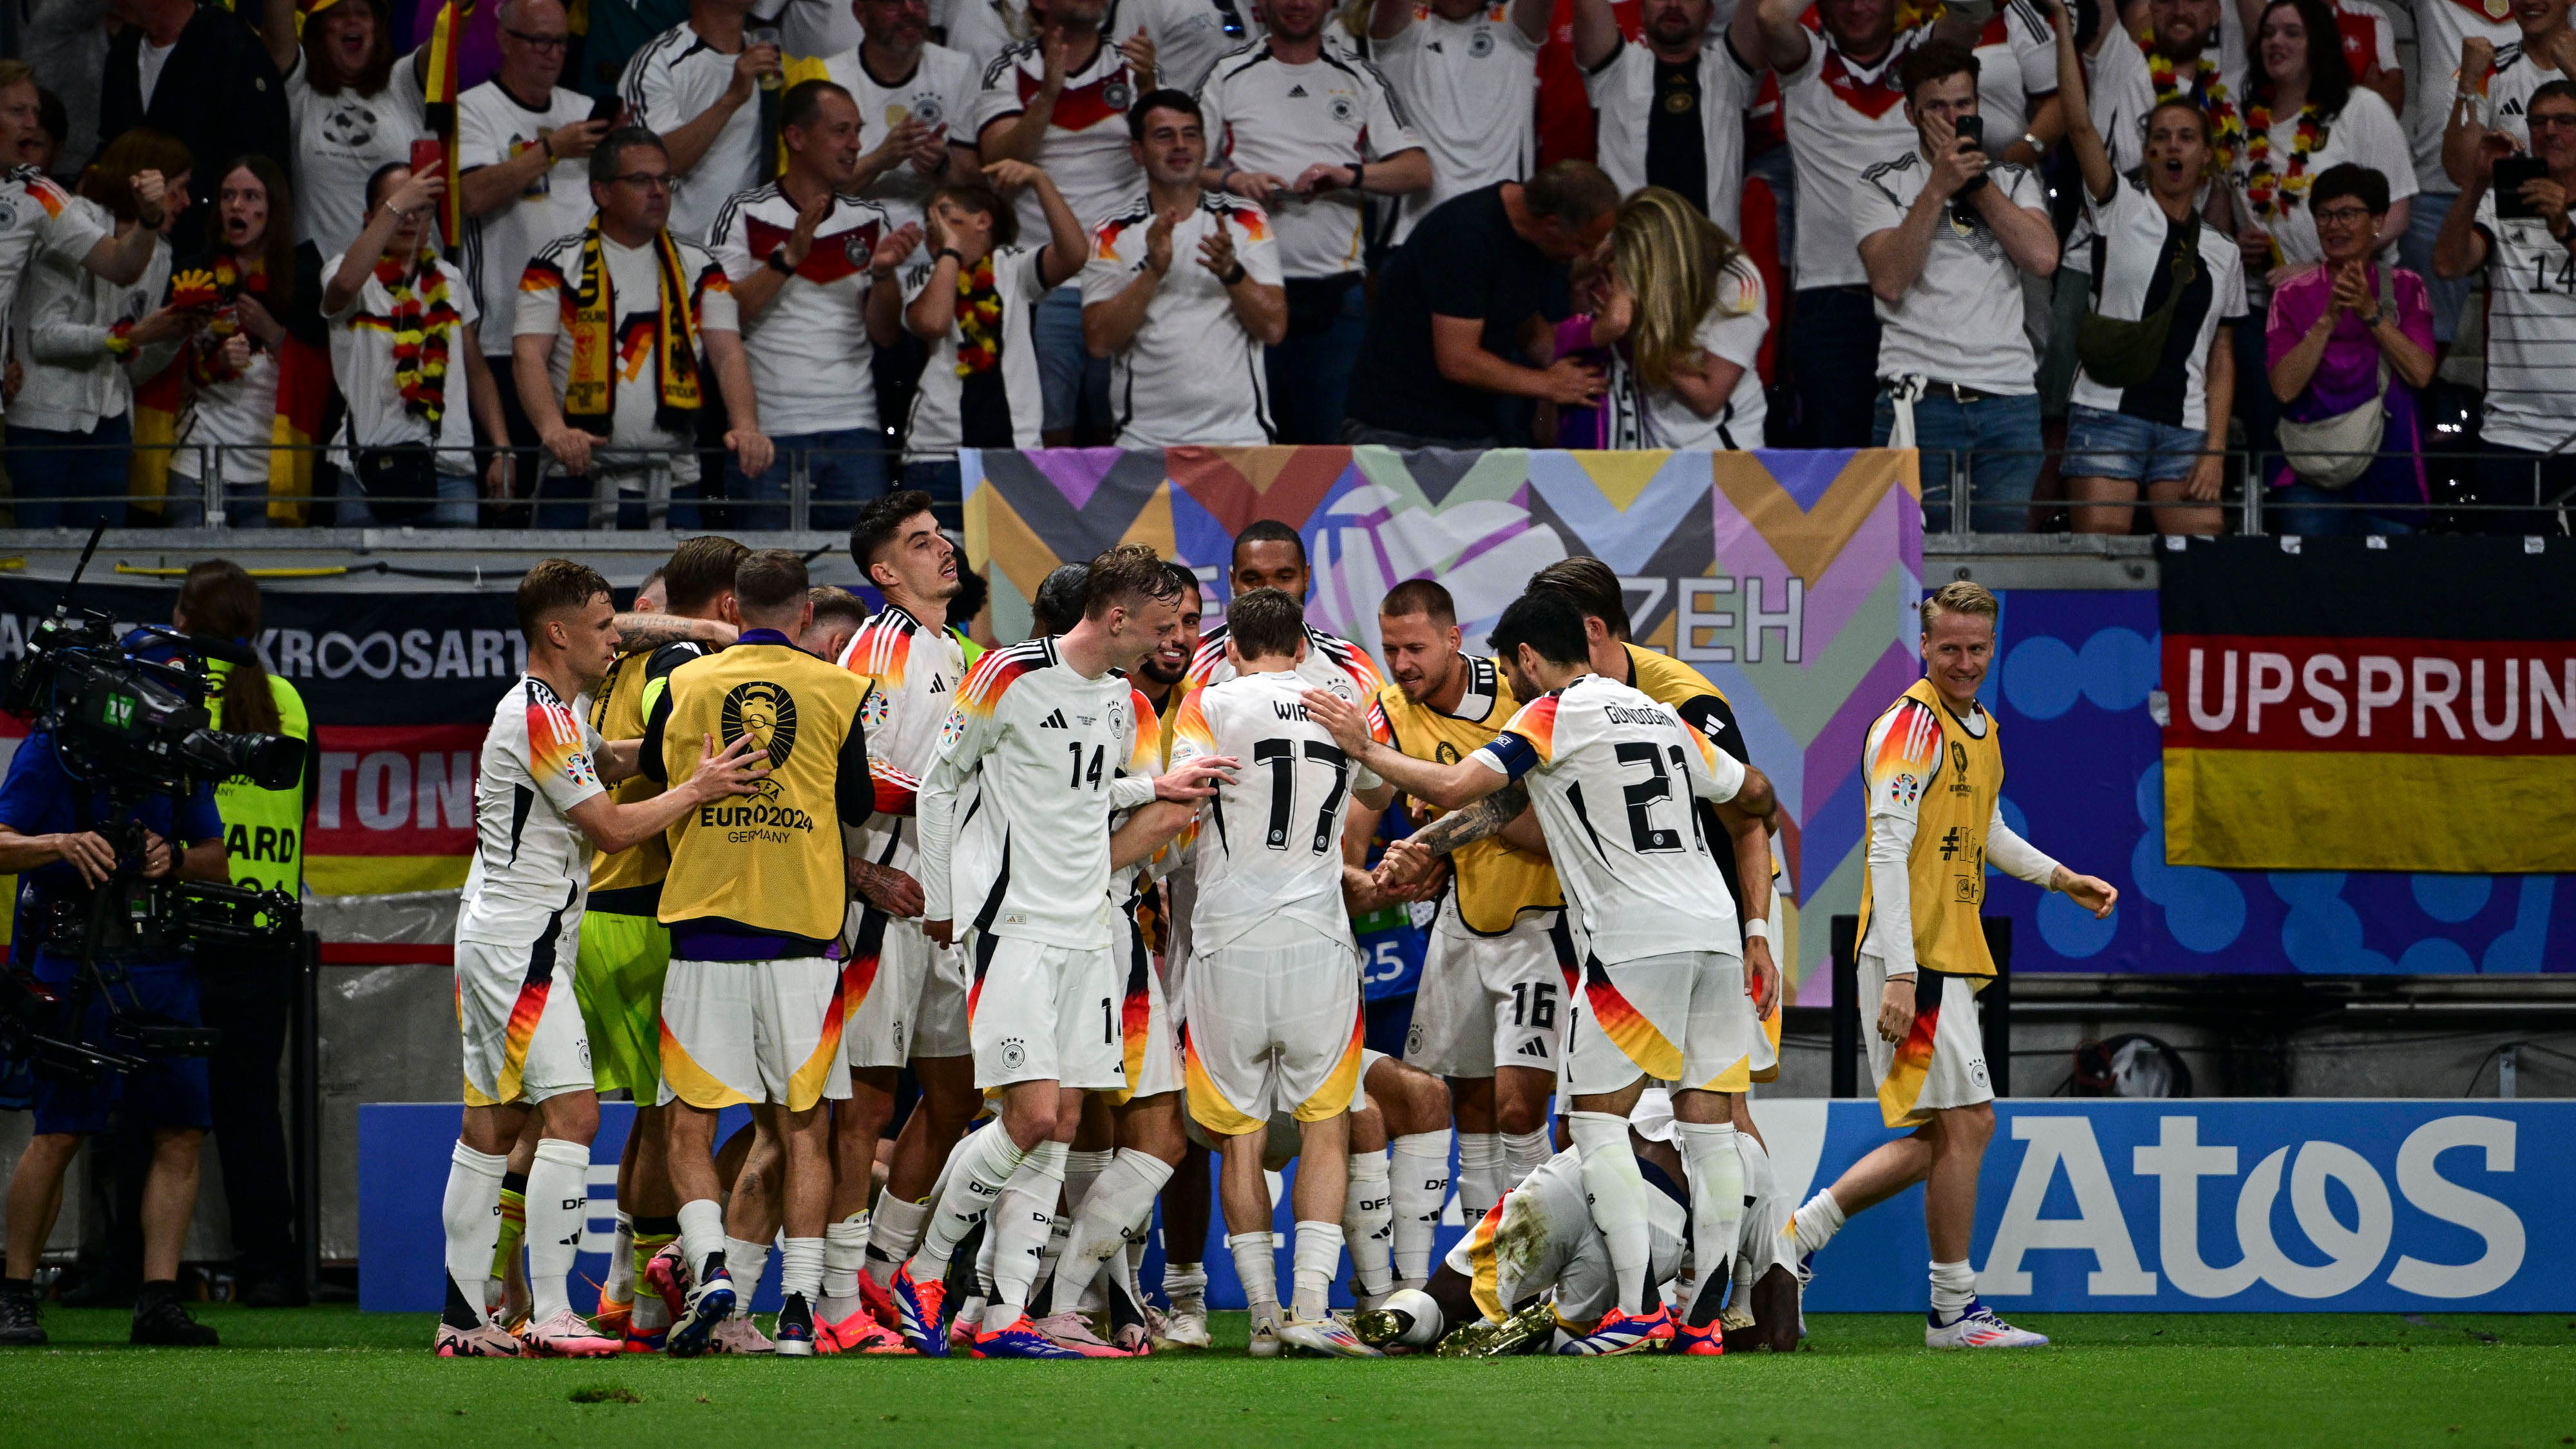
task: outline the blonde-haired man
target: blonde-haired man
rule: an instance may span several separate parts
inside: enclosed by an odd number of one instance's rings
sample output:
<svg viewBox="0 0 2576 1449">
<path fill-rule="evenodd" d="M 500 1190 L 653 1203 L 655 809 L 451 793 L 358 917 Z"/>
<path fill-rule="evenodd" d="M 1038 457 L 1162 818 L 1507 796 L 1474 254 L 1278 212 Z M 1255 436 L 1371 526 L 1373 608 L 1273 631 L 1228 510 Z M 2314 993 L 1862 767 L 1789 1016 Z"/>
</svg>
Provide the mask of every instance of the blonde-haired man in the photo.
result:
<svg viewBox="0 0 2576 1449">
<path fill-rule="evenodd" d="M 1993 655 L 1999 603 L 1984 586 L 1960 580 L 1944 586 L 1922 603 L 1924 675 L 1876 720 L 1866 738 L 1868 847 L 1858 954 L 1862 989 L 1881 995 L 1869 1058 L 1886 1126 L 1917 1129 L 1873 1151 L 1797 1211 L 1790 1227 L 1799 1255 L 1813 1255 L 1852 1214 L 1923 1181 L 1932 1261 L 1927 1346 L 1942 1348 L 2036 1347 L 2047 1339 L 2004 1323 L 1978 1301 L 1969 1258 L 1979 1166 L 1993 1129 L 1992 1097 L 1974 994 L 1996 975 L 1980 922 L 1986 864 L 2070 898 L 2102 919 L 2113 910 L 2119 892 L 2101 879 L 2074 873 L 2025 842 L 2004 823 L 1999 805 L 2003 771 L 1995 723 L 1976 698 Z"/>
</svg>

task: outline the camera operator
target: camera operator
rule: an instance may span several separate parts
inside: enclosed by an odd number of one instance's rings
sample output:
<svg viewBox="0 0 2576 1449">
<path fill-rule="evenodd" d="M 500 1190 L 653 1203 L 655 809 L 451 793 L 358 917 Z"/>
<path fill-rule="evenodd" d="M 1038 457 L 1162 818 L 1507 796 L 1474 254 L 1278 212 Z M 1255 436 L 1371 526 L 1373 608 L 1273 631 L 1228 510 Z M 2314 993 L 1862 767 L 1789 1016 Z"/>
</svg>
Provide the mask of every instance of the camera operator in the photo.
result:
<svg viewBox="0 0 2576 1449">
<path fill-rule="evenodd" d="M 213 1128 L 221 1149 L 221 1170 L 238 1282 L 235 1299 L 252 1307 L 302 1306 L 307 1300 L 296 1236 L 291 1173 L 279 1103 L 279 1075 L 298 975 L 300 946 L 293 940 L 263 944 L 205 942 L 198 947 L 205 1022 L 223 1032 L 208 1061 Z M 308 788 L 318 767 L 307 710 L 295 687 L 261 667 L 254 656 L 246 665 L 210 660 L 212 728 L 285 736 L 307 743 L 305 772 L 293 787 L 269 791 L 240 776 L 215 786 L 214 799 L 228 843 L 231 883 L 253 890 L 276 889 L 299 899 L 303 892 L 303 831 Z M 190 566 L 172 613 L 172 626 L 184 633 L 247 645 L 261 633 L 259 586 L 243 568 L 228 560 L 206 560 Z"/>
<path fill-rule="evenodd" d="M 40 1069 L 35 1078 L 33 1136 L 9 1182 L 6 1217 L 6 1276 L 0 1280 L 0 1345 L 44 1344 L 33 1275 L 60 1206 L 63 1173 L 84 1137 L 100 1132 L 119 1099 L 153 1131 L 154 1149 L 145 1184 L 141 1222 L 145 1279 L 133 1313 L 131 1342 L 150 1345 L 213 1346 L 217 1331 L 193 1321 L 177 1302 L 177 1266 L 197 1194 L 200 1144 L 210 1121 L 208 1067 L 203 1057 L 168 1055 L 127 1074 L 105 1074 L 88 1085 L 57 1080 Z M 83 905 L 121 864 L 149 878 L 228 881 L 226 847 L 212 787 L 200 786 L 178 807 L 164 794 L 106 821 L 100 792 L 68 774 L 49 730 L 27 736 L 0 785 L 0 873 L 21 874 L 37 917 L 59 904 Z M 198 978 L 193 964 L 175 955 L 120 960 L 139 1010 L 192 1026 L 200 1021 Z M 81 968 L 74 956 L 47 943 L 34 952 L 34 975 L 48 987 L 65 989 Z M 141 851 L 123 860 L 105 833 L 130 820 L 143 828 Z M 100 1040 L 108 1027 L 108 1003 L 93 994 L 80 1027 L 84 1041 Z"/>
</svg>

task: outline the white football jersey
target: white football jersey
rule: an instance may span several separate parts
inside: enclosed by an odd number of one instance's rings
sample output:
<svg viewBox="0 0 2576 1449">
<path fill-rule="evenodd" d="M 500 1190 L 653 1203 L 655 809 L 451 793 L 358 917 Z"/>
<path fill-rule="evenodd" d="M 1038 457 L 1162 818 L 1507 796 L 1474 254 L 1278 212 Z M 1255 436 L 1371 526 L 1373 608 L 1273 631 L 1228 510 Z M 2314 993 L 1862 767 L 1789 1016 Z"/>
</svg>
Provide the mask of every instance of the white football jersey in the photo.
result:
<svg viewBox="0 0 2576 1449">
<path fill-rule="evenodd" d="M 1317 685 L 1295 672 L 1249 675 L 1194 692 L 1184 702 L 1175 726 L 1172 756 L 1175 765 L 1200 756 L 1228 756 L 1240 761 L 1234 779 L 1207 802 L 1197 825 L 1192 857 L 1198 888 L 1190 927 L 1194 950 L 1215 949 L 1272 920 L 1295 920 L 1356 949 L 1341 891 L 1342 833 L 1353 791 L 1376 788 L 1378 777 L 1351 761 L 1322 726 L 1310 721 L 1301 695 L 1310 687 L 1325 687 L 1359 707 L 1366 700 L 1346 676 Z"/>
<path fill-rule="evenodd" d="M 1523 706 L 1494 741 L 1469 757 L 1527 784 L 1568 902 L 1578 911 L 1592 957 L 1606 965 L 1662 954 L 1715 951 L 1736 955 L 1741 937 L 1731 898 L 1690 796 L 1720 802 L 1733 799 L 1746 780 L 1745 767 L 1684 723 L 1672 709 L 1629 686 L 1590 673 Z"/>
<path fill-rule="evenodd" d="M 1114 941 L 1099 905 L 1110 887 L 1109 827 L 1120 760 L 1135 774 L 1152 774 L 1156 744 L 1139 725 L 1131 682 L 1114 671 L 1089 679 L 1061 661 L 1051 637 L 983 654 L 940 728 L 932 770 L 918 797 L 921 877 L 928 920 L 952 920 L 959 937 L 971 930 L 1074 949 L 1108 948 Z M 981 787 L 961 806 L 961 792 L 974 779 Z"/>
<path fill-rule="evenodd" d="M 838 661 L 844 668 L 868 677 L 874 686 L 861 710 L 870 758 L 915 782 L 927 775 L 934 761 L 939 734 L 965 675 L 964 654 L 955 636 L 944 629 L 931 629 L 891 602 L 862 626 Z M 915 817 L 878 814 L 859 831 L 854 847 L 876 862 L 910 873 L 919 850 Z"/>
<path fill-rule="evenodd" d="M 1499 1217 L 1491 1213 L 1468 1229 L 1447 1255 L 1446 1262 L 1470 1280 L 1471 1294 L 1486 1311 L 1508 1313 L 1531 1296 L 1551 1290 L 1566 1321 L 1589 1321 L 1617 1302 L 1617 1282 L 1582 1179 L 1579 1154 L 1568 1148 L 1539 1165 L 1501 1200 Z M 1676 1188 L 1653 1164 L 1640 1156 L 1641 1172 L 1647 1174 L 1650 1281 L 1658 1284 L 1679 1275 L 1690 1215 Z"/>
<path fill-rule="evenodd" d="M 525 948 L 553 920 L 568 928 L 577 922 L 587 896 L 592 848 L 568 817 L 569 810 L 605 791 L 595 763 L 602 737 L 588 724 L 589 702 L 585 696 L 566 703 L 544 681 L 525 675 L 498 703 L 482 750 L 475 791 L 477 846 L 462 894 L 457 939 Z"/>
<path fill-rule="evenodd" d="M 1384 682 L 1366 651 L 1350 641 L 1309 625 L 1307 629 L 1308 650 L 1294 672 L 1311 686 L 1331 688 L 1336 680 L 1348 680 L 1363 701 L 1373 698 Z M 1186 691 L 1236 678 L 1236 671 L 1226 655 L 1228 628 L 1223 623 L 1205 632 L 1181 686 Z"/>
</svg>

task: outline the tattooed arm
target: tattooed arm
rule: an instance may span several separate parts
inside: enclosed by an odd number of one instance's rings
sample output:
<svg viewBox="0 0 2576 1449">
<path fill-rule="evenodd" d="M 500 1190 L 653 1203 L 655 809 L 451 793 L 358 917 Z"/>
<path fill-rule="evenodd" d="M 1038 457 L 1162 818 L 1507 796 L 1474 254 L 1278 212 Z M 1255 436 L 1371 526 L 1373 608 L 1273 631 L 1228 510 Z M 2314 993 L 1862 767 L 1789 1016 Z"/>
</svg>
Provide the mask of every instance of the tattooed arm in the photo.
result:
<svg viewBox="0 0 2576 1449">
<path fill-rule="evenodd" d="M 1441 858 L 1475 841 L 1506 834 L 1508 828 L 1530 814 L 1527 786 L 1516 781 L 1488 796 L 1447 814 L 1387 847 L 1377 871 L 1381 886 L 1397 890 L 1417 883 L 1441 864 Z"/>
<path fill-rule="evenodd" d="M 719 620 L 688 618 L 658 613 L 620 613 L 616 618 L 621 650 L 629 652 L 659 648 L 670 643 L 692 641 L 723 647 L 733 643 L 737 635 L 736 628 Z"/>
</svg>

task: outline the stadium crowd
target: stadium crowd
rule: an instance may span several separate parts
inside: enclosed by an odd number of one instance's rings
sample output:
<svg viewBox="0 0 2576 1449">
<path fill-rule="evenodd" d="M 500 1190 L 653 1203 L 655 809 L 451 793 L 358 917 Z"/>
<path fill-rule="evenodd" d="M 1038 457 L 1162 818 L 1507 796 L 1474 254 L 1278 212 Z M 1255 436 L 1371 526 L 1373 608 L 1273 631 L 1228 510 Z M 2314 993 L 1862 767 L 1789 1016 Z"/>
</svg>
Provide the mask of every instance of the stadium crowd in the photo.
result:
<svg viewBox="0 0 2576 1449">
<path fill-rule="evenodd" d="M 2303 532 L 2537 527 L 2575 478 L 2576 273 L 2566 209 L 2576 177 L 2576 49 L 2563 0 L 2411 0 L 2412 71 L 2382 0 L 1817 0 L 1576 0 L 1554 34 L 1548 0 L 988 0 L 654 0 L 602 10 L 529 0 L 391 13 L 377 0 L 109 0 L 43 0 L 0 78 L 0 302 L 11 314 L 6 456 L 18 526 L 196 522 L 213 496 L 230 523 L 784 527 L 800 470 L 820 529 L 898 485 L 954 501 L 959 447 L 1301 443 L 1644 448 L 1922 446 L 1929 528 L 1968 487 L 1979 531 L 2020 531 L 2062 496 L 2079 531 L 2127 531 L 2142 500 L 2163 532 L 2217 531 L 2222 493 L 2245 471 Z"/>
</svg>

